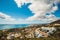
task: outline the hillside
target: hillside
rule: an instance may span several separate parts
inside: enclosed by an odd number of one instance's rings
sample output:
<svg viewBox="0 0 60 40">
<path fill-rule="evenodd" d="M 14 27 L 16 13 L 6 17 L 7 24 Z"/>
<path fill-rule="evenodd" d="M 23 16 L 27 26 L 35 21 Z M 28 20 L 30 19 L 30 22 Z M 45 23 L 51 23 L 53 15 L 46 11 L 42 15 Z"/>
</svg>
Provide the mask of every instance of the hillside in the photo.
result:
<svg viewBox="0 0 60 40">
<path fill-rule="evenodd" d="M 57 20 L 49 24 L 56 24 L 54 23 L 59 24 L 60 24 L 60 19 L 58 20 Z"/>
<path fill-rule="evenodd" d="M 47 24 L 40 24 L 42 25 L 38 24 L 36 24 L 23 28 L 16 28 L 12 29 L 0 30 L 0 40 L 60 40 L 60 25 L 59 27 L 55 27 L 51 26 L 51 27 Z M 55 25 L 53 24 L 60 24 L 60 20 L 56 20 L 58 21 L 55 21 L 49 24 Z"/>
</svg>

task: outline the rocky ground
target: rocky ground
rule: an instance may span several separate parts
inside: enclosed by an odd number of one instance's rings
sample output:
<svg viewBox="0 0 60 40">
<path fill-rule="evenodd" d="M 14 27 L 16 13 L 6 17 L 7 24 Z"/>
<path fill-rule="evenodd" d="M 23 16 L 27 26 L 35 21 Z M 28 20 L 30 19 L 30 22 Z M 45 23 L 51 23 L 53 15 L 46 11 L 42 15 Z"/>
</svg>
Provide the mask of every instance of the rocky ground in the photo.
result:
<svg viewBox="0 0 60 40">
<path fill-rule="evenodd" d="M 56 27 L 57 26 L 53 27 L 49 27 L 48 25 L 48 27 L 36 25 L 31 25 L 33 26 L 30 26 L 26 28 L 18 28 L 10 29 L 0 30 L 0 40 L 60 40 L 60 26 Z"/>
<path fill-rule="evenodd" d="M 25 28 L 18 28 L 10 29 L 0 30 L 0 40 L 60 40 L 60 20 L 58 20 L 49 24 L 44 24 L 40 25 L 42 24 L 38 25 L 40 24 L 35 24 Z"/>
</svg>

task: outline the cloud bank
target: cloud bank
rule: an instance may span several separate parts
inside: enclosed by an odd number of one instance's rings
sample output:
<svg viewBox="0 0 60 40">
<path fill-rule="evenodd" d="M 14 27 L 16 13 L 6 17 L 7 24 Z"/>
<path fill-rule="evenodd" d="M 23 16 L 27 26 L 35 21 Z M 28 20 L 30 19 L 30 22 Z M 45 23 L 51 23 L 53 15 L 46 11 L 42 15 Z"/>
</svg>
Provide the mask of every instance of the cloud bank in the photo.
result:
<svg viewBox="0 0 60 40">
<path fill-rule="evenodd" d="M 0 13 L 0 19 L 2 19 L 10 21 L 14 21 L 15 19 L 10 16 L 5 14 L 1 12 Z"/>
<path fill-rule="evenodd" d="M 58 6 L 57 5 L 60 1 L 60 0 L 14 0 L 19 8 L 23 5 L 29 3 L 30 3 L 32 4 L 27 7 L 32 11 L 33 14 L 34 12 L 34 15 L 30 17 L 29 16 L 26 20 L 34 21 L 35 20 L 46 21 L 51 22 L 57 20 L 56 16 L 54 14 L 55 11 L 58 10 Z M 50 15 L 47 15 L 48 14 Z"/>
<path fill-rule="evenodd" d="M 2 12 L 0 12 L 0 24 L 33 24 L 37 22 L 37 21 L 28 21 L 24 19 L 15 19 L 12 17 Z M 38 23 L 39 23 L 40 22 L 38 22 Z"/>
</svg>

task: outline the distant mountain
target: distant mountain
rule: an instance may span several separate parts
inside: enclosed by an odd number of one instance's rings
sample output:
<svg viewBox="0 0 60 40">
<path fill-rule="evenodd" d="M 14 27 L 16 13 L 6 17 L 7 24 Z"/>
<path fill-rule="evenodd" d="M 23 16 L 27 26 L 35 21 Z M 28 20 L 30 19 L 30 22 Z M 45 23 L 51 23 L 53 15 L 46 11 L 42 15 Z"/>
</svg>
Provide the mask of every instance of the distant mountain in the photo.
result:
<svg viewBox="0 0 60 40">
<path fill-rule="evenodd" d="M 59 24 L 60 24 L 60 19 L 58 20 L 57 20 L 49 24 L 56 24 L 54 23 Z"/>
</svg>

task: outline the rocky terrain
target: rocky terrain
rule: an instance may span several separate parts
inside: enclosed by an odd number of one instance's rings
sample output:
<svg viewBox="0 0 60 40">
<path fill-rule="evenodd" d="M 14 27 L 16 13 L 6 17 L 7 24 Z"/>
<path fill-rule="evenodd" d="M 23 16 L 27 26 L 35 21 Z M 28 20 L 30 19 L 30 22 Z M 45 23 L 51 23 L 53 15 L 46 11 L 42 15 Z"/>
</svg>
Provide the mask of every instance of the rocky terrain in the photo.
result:
<svg viewBox="0 0 60 40">
<path fill-rule="evenodd" d="M 49 24 L 43 24 L 41 25 L 37 24 L 39 25 L 35 24 L 25 28 L 18 28 L 10 29 L 0 30 L 0 40 L 60 40 L 60 20 L 58 20 Z"/>
</svg>

